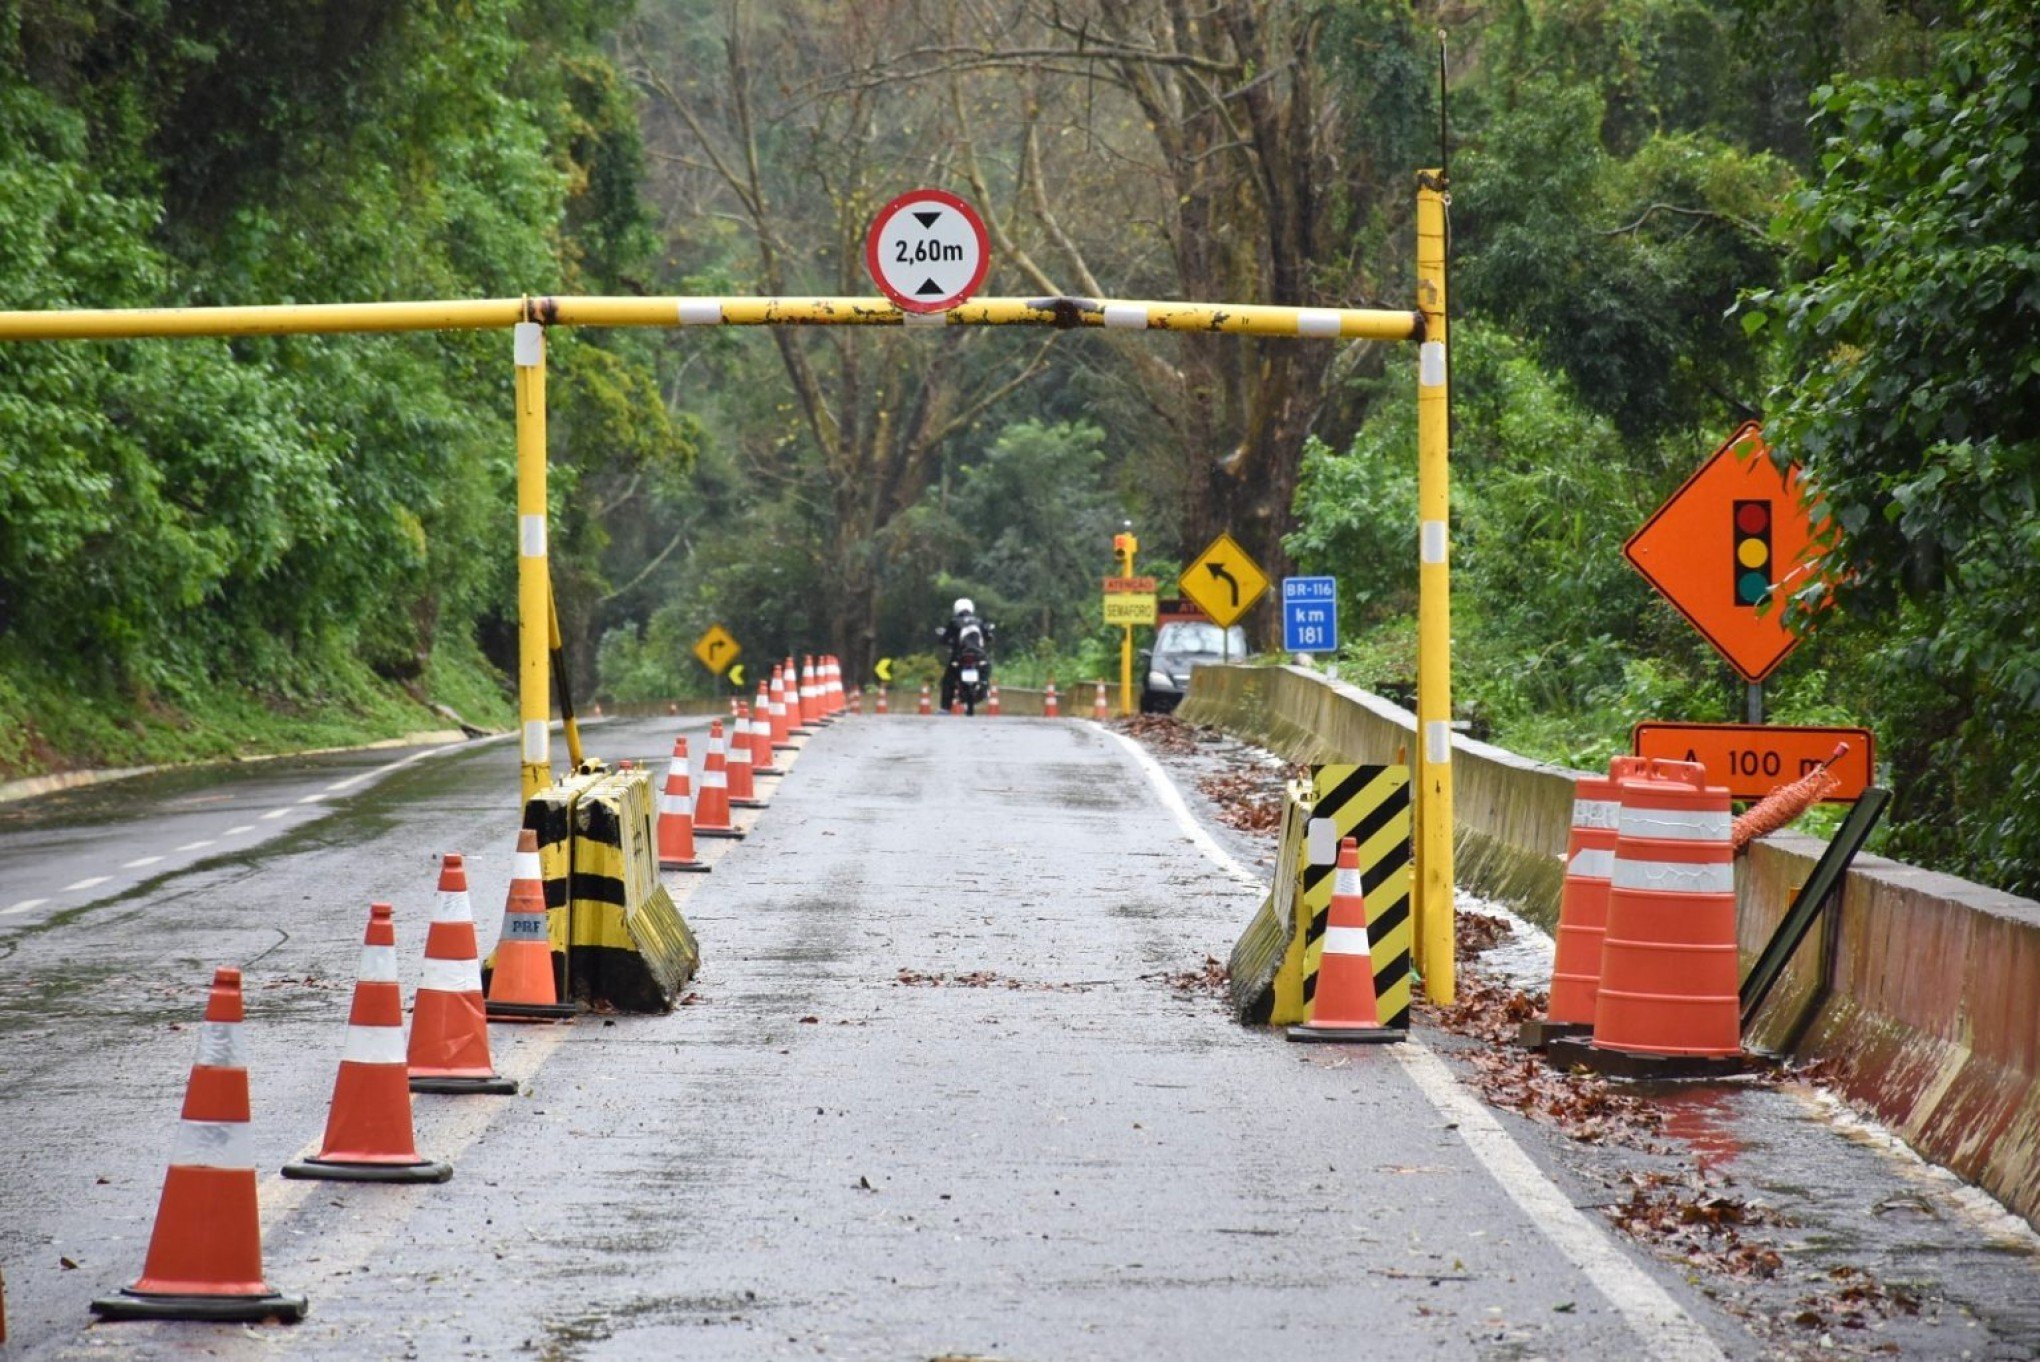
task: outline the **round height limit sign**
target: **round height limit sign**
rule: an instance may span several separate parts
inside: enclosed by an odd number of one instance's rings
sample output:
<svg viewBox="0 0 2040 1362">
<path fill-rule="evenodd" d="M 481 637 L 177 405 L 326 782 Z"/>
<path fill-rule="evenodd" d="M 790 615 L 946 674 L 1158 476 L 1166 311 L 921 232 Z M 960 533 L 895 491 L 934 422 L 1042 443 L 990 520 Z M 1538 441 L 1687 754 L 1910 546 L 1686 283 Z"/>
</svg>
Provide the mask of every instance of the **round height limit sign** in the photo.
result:
<svg viewBox="0 0 2040 1362">
<path fill-rule="evenodd" d="M 988 236 L 976 211 L 960 198 L 938 189 L 918 189 L 899 196 L 879 212 L 870 229 L 866 247 L 867 267 L 880 290 L 901 309 L 917 313 L 934 313 L 952 308 L 970 296 L 982 282 L 988 267 Z"/>
</svg>

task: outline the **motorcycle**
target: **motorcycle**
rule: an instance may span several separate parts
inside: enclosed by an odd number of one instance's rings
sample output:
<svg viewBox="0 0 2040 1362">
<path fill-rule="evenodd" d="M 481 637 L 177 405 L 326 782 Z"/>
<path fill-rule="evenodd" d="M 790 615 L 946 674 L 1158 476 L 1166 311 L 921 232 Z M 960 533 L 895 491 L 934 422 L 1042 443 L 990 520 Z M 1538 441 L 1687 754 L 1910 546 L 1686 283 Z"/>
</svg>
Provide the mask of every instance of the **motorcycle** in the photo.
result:
<svg viewBox="0 0 2040 1362">
<path fill-rule="evenodd" d="M 967 715 L 974 716 L 976 706 L 986 700 L 990 687 L 991 662 L 983 630 L 976 623 L 966 625 L 954 645 L 944 681 L 944 708 L 948 709 L 953 701 L 961 701 Z"/>
</svg>

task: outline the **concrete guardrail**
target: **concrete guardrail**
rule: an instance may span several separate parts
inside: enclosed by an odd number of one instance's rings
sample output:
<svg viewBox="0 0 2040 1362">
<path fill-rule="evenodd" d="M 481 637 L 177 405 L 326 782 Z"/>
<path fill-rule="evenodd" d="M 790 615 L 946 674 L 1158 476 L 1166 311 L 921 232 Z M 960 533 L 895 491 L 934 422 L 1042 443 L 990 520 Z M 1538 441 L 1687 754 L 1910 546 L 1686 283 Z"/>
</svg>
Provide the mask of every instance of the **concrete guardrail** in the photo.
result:
<svg viewBox="0 0 2040 1362">
<path fill-rule="evenodd" d="M 1847 1098 L 1872 1112 L 1922 1154 L 1972 1181 L 2040 1229 L 2040 903 L 1875 856 L 1859 856 L 1843 886 L 1840 906 L 1798 951 L 1747 1040 L 1757 1047 L 1831 1063 L 1832 1081 Z M 1555 925 L 1575 772 L 1523 758 L 1492 745 L 1454 737 L 1456 871 L 1461 887 L 1505 901 L 1549 930 Z M 1381 698 L 1298 667 L 1208 667 L 1197 669 L 1179 715 L 1185 721 L 1219 728 L 1295 761 L 1394 761 L 1413 744 L 1414 715 Z M 1825 846 L 1815 839 L 1786 831 L 1761 840 L 1737 861 L 1739 941 L 1746 966 L 1759 953 Z"/>
</svg>

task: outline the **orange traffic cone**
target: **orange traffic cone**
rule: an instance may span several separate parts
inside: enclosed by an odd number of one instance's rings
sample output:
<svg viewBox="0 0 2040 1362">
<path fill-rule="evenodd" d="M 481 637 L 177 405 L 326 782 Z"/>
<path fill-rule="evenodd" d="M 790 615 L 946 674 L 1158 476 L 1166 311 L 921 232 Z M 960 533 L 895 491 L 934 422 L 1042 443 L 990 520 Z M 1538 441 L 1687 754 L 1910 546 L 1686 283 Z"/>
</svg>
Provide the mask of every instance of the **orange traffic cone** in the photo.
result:
<svg viewBox="0 0 2040 1362">
<path fill-rule="evenodd" d="M 412 1092 L 515 1095 L 519 1085 L 495 1072 L 489 1045 L 476 936 L 462 856 L 448 853 L 443 859 L 438 885 L 438 904 L 426 940 L 424 972 L 415 997 L 408 1053 L 409 1084 Z"/>
<path fill-rule="evenodd" d="M 879 715 L 889 715 L 888 689 L 882 686 L 876 691 L 875 712 Z"/>
<path fill-rule="evenodd" d="M 712 868 L 698 858 L 693 833 L 694 802 L 691 791 L 687 745 L 684 737 L 676 738 L 665 786 L 660 802 L 656 833 L 660 869 L 705 873 Z"/>
<path fill-rule="evenodd" d="M 987 699 L 987 716 L 996 717 L 1000 715 L 1000 699 L 998 687 L 994 684 L 989 687 Z"/>
<path fill-rule="evenodd" d="M 1051 718 L 1059 718 L 1059 699 L 1054 681 L 1050 679 L 1047 683 L 1044 699 L 1044 717 Z"/>
<path fill-rule="evenodd" d="M 840 662 L 834 655 L 830 655 L 827 662 L 827 681 L 831 703 L 835 712 L 842 713 L 846 707 L 845 691 L 841 679 Z"/>
<path fill-rule="evenodd" d="M 1600 974 L 1602 944 L 1620 808 L 1617 770 L 1638 759 L 1619 756 L 1609 778 L 1583 777 L 1576 783 L 1556 937 L 1556 949 L 1545 1017 L 1522 1024 L 1521 1041 L 1532 1049 L 1542 1048 L 1554 1038 L 1591 1032 Z"/>
<path fill-rule="evenodd" d="M 792 750 L 796 745 L 791 742 L 792 719 L 785 675 L 780 665 L 775 664 L 772 674 L 770 696 L 771 700 L 770 711 L 772 746 L 778 750 Z"/>
<path fill-rule="evenodd" d="M 1626 1054 L 1720 1060 L 1741 1055 L 1739 984 L 1730 800 L 1727 788 L 1708 786 L 1700 764 L 1655 760 L 1644 777 L 1620 780 L 1621 807 L 1596 999 L 1592 1049 Z"/>
<path fill-rule="evenodd" d="M 863 712 L 863 691 L 860 689 L 848 691 L 848 712 L 853 715 L 861 716 Z"/>
<path fill-rule="evenodd" d="M 307 1312 L 305 1297 L 278 1294 L 263 1280 L 257 1183 L 251 1146 L 249 1085 L 240 1028 L 245 1016 L 240 969 L 221 967 L 215 973 L 143 1271 L 136 1283 L 90 1305 L 94 1314 L 107 1320 L 166 1319 L 255 1322 L 269 1319 L 297 1323 Z"/>
<path fill-rule="evenodd" d="M 1104 722 L 1110 717 L 1106 696 L 1106 684 L 1101 681 L 1096 684 L 1093 718 L 1097 721 Z"/>
<path fill-rule="evenodd" d="M 754 780 L 753 759 L 752 723 L 747 706 L 740 706 L 733 737 L 729 745 L 726 761 L 729 801 L 732 808 L 765 808 L 769 802 L 759 796 Z"/>
<path fill-rule="evenodd" d="M 548 1022 L 574 1017 L 580 1009 L 560 1002 L 558 979 L 554 970 L 548 912 L 536 832 L 521 828 L 513 861 L 512 876 L 485 1005 L 486 1018 L 493 1021 Z"/>
<path fill-rule="evenodd" d="M 282 1171 L 286 1178 L 387 1182 L 444 1182 L 452 1176 L 450 1164 L 422 1159 L 416 1149 L 405 1055 L 401 992 L 397 980 L 393 910 L 388 903 L 371 904 L 344 1050 L 319 1155 L 287 1164 Z"/>
<path fill-rule="evenodd" d="M 783 776 L 784 770 L 775 765 L 773 755 L 773 715 L 771 699 L 766 681 L 761 679 L 752 714 L 751 736 L 753 776 Z"/>
<path fill-rule="evenodd" d="M 732 824 L 731 818 L 724 735 L 721 720 L 711 722 L 700 793 L 695 805 L 694 830 L 697 836 L 717 838 L 740 839 L 746 834 Z"/>
<path fill-rule="evenodd" d="M 1341 839 L 1311 1016 L 1305 1023 L 1287 1028 L 1287 1038 L 1298 1041 L 1385 1042 L 1405 1039 L 1403 1030 L 1380 1024 L 1356 839 Z"/>
<path fill-rule="evenodd" d="M 796 733 L 812 732 L 818 725 L 817 702 L 813 660 L 811 655 L 803 656 L 801 669 L 796 673 L 796 707 L 795 711 Z"/>
<path fill-rule="evenodd" d="M 932 714 L 931 699 L 931 687 L 925 682 L 920 691 L 918 714 L 924 716 Z"/>
</svg>

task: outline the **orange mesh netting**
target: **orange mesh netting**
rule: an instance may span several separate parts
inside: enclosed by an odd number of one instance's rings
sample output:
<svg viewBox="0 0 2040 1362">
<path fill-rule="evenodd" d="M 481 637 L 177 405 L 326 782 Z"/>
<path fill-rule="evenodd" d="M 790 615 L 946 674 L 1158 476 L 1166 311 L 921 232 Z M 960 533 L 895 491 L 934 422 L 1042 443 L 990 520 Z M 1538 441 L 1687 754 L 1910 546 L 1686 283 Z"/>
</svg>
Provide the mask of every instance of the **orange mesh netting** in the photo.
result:
<svg viewBox="0 0 2040 1362">
<path fill-rule="evenodd" d="M 1750 842 L 1785 827 L 1838 787 L 1841 781 L 1828 769 L 1848 751 L 1848 744 L 1842 743 L 1826 760 L 1802 777 L 1775 789 L 1734 820 L 1732 826 L 1732 845 L 1736 853 L 1744 851 Z"/>
</svg>

